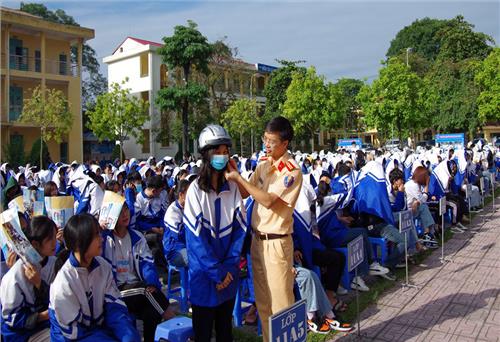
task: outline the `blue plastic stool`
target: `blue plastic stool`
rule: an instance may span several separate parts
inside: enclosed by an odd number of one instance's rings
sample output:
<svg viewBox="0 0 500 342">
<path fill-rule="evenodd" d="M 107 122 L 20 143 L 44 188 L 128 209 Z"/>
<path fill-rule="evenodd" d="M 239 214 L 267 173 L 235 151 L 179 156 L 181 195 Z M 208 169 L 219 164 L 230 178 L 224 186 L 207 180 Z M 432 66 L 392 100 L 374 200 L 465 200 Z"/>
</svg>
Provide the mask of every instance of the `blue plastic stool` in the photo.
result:
<svg viewBox="0 0 500 342">
<path fill-rule="evenodd" d="M 343 254 L 344 254 L 346 262 L 345 263 L 341 279 L 341 284 L 344 289 L 348 291 L 350 291 L 351 287 L 351 283 L 354 277 L 354 272 L 349 272 L 348 269 L 348 265 L 347 260 L 348 256 L 348 252 L 346 247 L 343 247 L 339 248 L 334 248 L 334 251 L 335 250 Z"/>
<path fill-rule="evenodd" d="M 419 220 L 418 218 L 414 220 L 415 228 L 416 228 L 417 236 L 421 237 L 424 233 L 424 230 L 421 224 L 420 218 Z"/>
<path fill-rule="evenodd" d="M 188 309 L 188 269 L 185 267 L 176 267 L 169 264 L 168 271 L 167 296 L 168 299 L 173 299 L 177 300 L 180 304 L 180 308 L 182 313 L 187 313 Z M 180 275 L 180 287 L 173 289 L 172 286 L 172 276 L 174 272 L 178 272 Z"/>
<path fill-rule="evenodd" d="M 386 264 L 388 256 L 389 256 L 389 247 L 387 246 L 387 242 L 388 242 L 385 238 L 381 238 L 369 237 L 369 241 L 372 246 L 373 253 L 374 259 L 383 265 Z M 380 254 L 379 252 L 380 249 Z"/>
<path fill-rule="evenodd" d="M 192 320 L 187 317 L 180 316 L 163 322 L 157 326 L 155 333 L 155 342 L 165 341 L 174 342 L 186 342 L 190 338 L 194 336 L 192 325 Z"/>
</svg>

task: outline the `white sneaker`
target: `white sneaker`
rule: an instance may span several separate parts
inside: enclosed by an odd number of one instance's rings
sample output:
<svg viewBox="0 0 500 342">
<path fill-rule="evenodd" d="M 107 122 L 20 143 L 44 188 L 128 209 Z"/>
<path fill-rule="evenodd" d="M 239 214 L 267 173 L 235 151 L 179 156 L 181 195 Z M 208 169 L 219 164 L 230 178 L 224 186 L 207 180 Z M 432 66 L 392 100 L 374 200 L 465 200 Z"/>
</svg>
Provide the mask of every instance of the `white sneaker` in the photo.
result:
<svg viewBox="0 0 500 342">
<path fill-rule="evenodd" d="M 360 276 L 358 276 L 353 279 L 351 283 L 351 289 L 356 290 L 356 289 L 363 292 L 367 292 L 370 290 L 363 280 Z"/>
<path fill-rule="evenodd" d="M 347 290 L 341 286 L 339 285 L 336 293 L 338 294 L 336 295 L 344 295 L 348 294 L 348 290 Z"/>
<path fill-rule="evenodd" d="M 468 228 L 459 222 L 455 225 L 457 226 L 462 230 L 468 230 Z"/>
<path fill-rule="evenodd" d="M 380 275 L 387 274 L 389 271 L 389 269 L 380 265 L 379 263 L 375 261 L 375 262 L 372 263 L 369 268 L 369 275 Z"/>
</svg>

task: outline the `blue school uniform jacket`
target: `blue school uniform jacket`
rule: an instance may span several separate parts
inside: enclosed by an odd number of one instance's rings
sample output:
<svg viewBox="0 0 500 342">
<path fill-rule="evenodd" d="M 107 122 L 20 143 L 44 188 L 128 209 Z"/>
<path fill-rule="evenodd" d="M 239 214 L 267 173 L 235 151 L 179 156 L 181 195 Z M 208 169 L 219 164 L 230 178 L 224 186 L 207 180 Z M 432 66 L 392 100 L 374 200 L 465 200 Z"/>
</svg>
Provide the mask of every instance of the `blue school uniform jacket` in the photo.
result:
<svg viewBox="0 0 500 342">
<path fill-rule="evenodd" d="M 111 265 L 101 257 L 95 257 L 88 268 L 81 267 L 72 252 L 69 258 L 59 271 L 50 289 L 50 296 L 49 313 L 51 328 L 51 341 L 68 341 L 72 340 L 97 341 L 142 341 L 128 312 L 126 305 L 120 298 L 120 293 L 114 280 Z"/>
<path fill-rule="evenodd" d="M 143 232 L 149 231 L 152 227 L 164 227 L 163 221 L 166 209 L 168 205 L 168 195 L 166 191 L 162 191 L 159 197 L 150 197 L 146 195 L 144 190 L 136 195 L 133 212 L 135 224 L 133 228 Z"/>
<path fill-rule="evenodd" d="M 157 289 L 161 289 L 161 286 L 152 255 L 151 251 L 144 236 L 139 232 L 133 229 L 129 229 L 129 233 L 131 242 L 134 261 L 133 267 L 137 277 L 147 285 L 155 286 Z M 111 230 L 105 230 L 103 233 L 103 248 L 102 255 L 112 266 L 114 279 L 116 280 L 116 273 L 117 261 L 116 263 L 115 237 Z"/>
<path fill-rule="evenodd" d="M 183 209 L 177 200 L 168 207 L 168 208 L 165 214 L 164 221 L 165 229 L 163 237 L 163 245 L 165 257 L 169 262 L 174 256 L 176 251 L 186 248 L 186 244 L 185 231 L 183 223 Z"/>
<path fill-rule="evenodd" d="M 1 332 L 3 341 L 27 341 L 31 335 L 49 326 L 48 322 L 37 323 L 38 312 L 46 310 L 48 306 L 48 288 L 54 278 L 54 269 L 55 257 L 48 257 L 42 266 L 41 271 L 42 284 L 37 296 L 34 285 L 30 283 L 24 274 L 24 266 L 23 262 L 20 258 L 5 275 L 2 280 L 0 291 L 0 301 L 2 305 L 2 317 Z"/>
<path fill-rule="evenodd" d="M 190 299 L 192 303 L 199 306 L 214 307 L 235 297 L 239 282 L 239 261 L 247 228 L 245 208 L 237 185 L 232 182 L 226 182 L 218 194 L 213 190 L 208 193 L 202 191 L 199 187 L 198 181 L 194 181 L 188 189 L 184 211 L 184 218 L 189 266 L 190 288 Z M 219 292 L 215 286 L 224 280 L 229 271 L 234 279 L 229 286 Z"/>
</svg>

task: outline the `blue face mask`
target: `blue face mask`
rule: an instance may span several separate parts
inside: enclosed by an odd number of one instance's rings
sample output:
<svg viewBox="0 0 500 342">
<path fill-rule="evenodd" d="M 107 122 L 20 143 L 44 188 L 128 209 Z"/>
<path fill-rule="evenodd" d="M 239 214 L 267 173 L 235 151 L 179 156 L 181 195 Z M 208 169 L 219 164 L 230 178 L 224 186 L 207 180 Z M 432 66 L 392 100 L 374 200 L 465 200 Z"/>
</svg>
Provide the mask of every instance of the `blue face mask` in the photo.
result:
<svg viewBox="0 0 500 342">
<path fill-rule="evenodd" d="M 142 191 L 142 184 L 135 184 L 136 192 L 137 193 L 141 193 Z"/>
<path fill-rule="evenodd" d="M 218 171 L 222 171 L 226 166 L 228 162 L 228 155 L 213 155 L 211 159 L 211 165 L 214 169 Z"/>
</svg>

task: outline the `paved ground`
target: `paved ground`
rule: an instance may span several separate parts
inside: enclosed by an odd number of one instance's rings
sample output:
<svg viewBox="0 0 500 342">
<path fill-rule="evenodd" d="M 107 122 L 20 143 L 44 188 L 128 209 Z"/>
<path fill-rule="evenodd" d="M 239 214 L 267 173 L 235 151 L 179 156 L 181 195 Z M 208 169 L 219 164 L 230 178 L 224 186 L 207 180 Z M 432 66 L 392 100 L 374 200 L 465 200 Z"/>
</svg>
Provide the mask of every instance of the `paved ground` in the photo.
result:
<svg viewBox="0 0 500 342">
<path fill-rule="evenodd" d="M 441 249 L 437 250 L 424 261 L 427 267 L 416 267 L 411 273 L 409 282 L 418 285 L 420 289 L 403 289 L 397 286 L 380 298 L 377 303 L 369 307 L 361 313 L 361 331 L 364 341 L 432 341 L 446 342 L 453 341 L 500 341 L 500 204 L 497 205 L 498 210 L 493 213 L 490 204 L 485 211 L 486 219 L 484 225 L 482 213 L 475 218 L 469 227 L 477 228 L 477 233 L 456 234 L 445 245 L 445 256 L 449 256 L 453 261 L 443 265 L 440 261 Z M 339 341 L 353 340 L 357 333 L 353 333 L 347 336 L 337 336 L 332 340 Z"/>
</svg>

